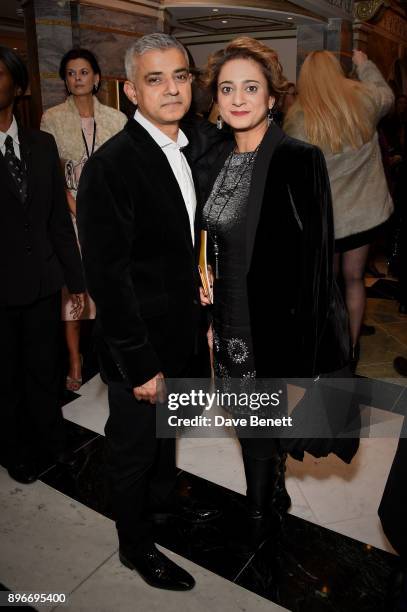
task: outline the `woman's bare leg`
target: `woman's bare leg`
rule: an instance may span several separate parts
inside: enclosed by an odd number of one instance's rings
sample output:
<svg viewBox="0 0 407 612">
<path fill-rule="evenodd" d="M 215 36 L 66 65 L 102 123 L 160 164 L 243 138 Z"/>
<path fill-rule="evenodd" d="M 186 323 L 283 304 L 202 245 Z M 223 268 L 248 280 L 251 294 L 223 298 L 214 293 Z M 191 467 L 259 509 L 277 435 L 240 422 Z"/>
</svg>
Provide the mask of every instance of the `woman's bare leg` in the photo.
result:
<svg viewBox="0 0 407 612">
<path fill-rule="evenodd" d="M 65 321 L 65 332 L 66 340 L 69 356 L 69 367 L 68 376 L 72 379 L 80 380 L 82 375 L 81 372 L 80 338 L 80 321 Z M 79 388 L 81 384 L 78 384 L 74 387 Z"/>
</svg>

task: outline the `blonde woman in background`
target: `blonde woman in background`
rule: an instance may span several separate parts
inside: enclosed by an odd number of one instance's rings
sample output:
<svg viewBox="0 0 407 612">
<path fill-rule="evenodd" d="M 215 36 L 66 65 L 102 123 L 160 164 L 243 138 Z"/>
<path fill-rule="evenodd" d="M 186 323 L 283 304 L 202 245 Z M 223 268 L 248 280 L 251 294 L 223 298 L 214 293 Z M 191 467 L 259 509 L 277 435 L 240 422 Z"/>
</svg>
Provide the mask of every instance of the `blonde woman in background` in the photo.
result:
<svg viewBox="0 0 407 612">
<path fill-rule="evenodd" d="M 76 217 L 76 195 L 82 170 L 89 157 L 105 142 L 121 130 L 127 121 L 126 116 L 121 112 L 100 103 L 96 97 L 101 81 L 101 73 L 99 65 L 94 55 L 86 49 L 72 49 L 64 55 L 61 61 L 59 75 L 64 82 L 68 96 L 65 102 L 47 110 L 42 117 L 41 129 L 52 134 L 56 141 L 61 161 L 63 165 L 66 179 L 66 195 L 75 231 L 77 236 Z M 75 318 L 69 293 L 64 287 L 62 297 L 62 318 L 65 322 L 66 338 L 69 356 L 69 370 L 66 379 L 66 388 L 71 391 L 78 391 L 82 383 L 82 362 L 80 352 L 80 320 Z M 95 304 L 86 293 L 85 308 L 80 319 L 94 319 L 96 314 Z"/>
<path fill-rule="evenodd" d="M 387 185 L 381 158 L 376 128 L 379 121 L 392 107 L 394 96 L 377 67 L 362 51 L 354 50 L 353 59 L 359 81 L 346 78 L 336 57 L 328 51 L 314 51 L 308 55 L 301 69 L 297 85 L 298 91 L 297 99 L 288 112 L 283 126 L 287 134 L 318 146 L 324 153 L 331 185 L 334 217 L 335 245 L 335 270 L 337 275 L 341 272 L 344 280 L 346 305 L 349 313 L 353 369 L 357 364 L 359 348 L 358 343 L 365 305 L 364 272 L 370 245 L 393 211 L 393 204 Z"/>
</svg>

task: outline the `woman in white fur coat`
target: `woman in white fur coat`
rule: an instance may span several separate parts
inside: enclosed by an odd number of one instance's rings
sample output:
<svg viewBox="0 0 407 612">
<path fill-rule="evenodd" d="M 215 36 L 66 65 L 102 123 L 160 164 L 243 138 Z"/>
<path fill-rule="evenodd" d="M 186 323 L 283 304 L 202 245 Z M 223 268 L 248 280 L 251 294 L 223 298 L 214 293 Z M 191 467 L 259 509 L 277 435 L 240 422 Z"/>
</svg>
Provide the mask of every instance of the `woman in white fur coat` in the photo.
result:
<svg viewBox="0 0 407 612">
<path fill-rule="evenodd" d="M 101 81 L 101 71 L 95 56 L 87 49 L 73 49 L 62 57 L 59 73 L 65 84 L 68 96 L 65 102 L 47 110 L 42 117 L 41 129 L 52 134 L 55 138 L 66 179 L 66 187 L 67 199 L 73 224 L 77 235 L 76 220 L 76 195 L 81 172 L 88 158 L 105 142 L 122 129 L 127 121 L 126 116 L 119 111 L 100 103 L 96 97 Z M 62 318 L 65 322 L 66 338 L 69 356 L 69 370 L 66 379 L 66 389 L 77 392 L 82 383 L 82 362 L 80 352 L 80 320 L 75 319 L 72 304 L 68 292 L 63 289 L 62 304 Z M 96 314 L 95 305 L 87 293 L 83 313 L 80 319 L 94 319 Z"/>
</svg>

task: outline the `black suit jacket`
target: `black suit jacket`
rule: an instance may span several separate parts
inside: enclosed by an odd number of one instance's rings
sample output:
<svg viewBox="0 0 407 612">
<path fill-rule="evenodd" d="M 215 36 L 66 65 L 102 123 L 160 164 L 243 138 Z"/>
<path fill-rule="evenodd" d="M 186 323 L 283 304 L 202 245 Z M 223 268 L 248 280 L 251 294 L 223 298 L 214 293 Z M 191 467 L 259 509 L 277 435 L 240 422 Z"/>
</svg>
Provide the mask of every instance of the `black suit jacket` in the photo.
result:
<svg viewBox="0 0 407 612">
<path fill-rule="evenodd" d="M 175 377 L 183 373 L 194 350 L 200 314 L 196 250 L 193 246 L 188 216 L 183 198 L 176 179 L 164 153 L 144 128 L 132 118 L 122 131 L 102 146 L 87 163 L 81 177 L 77 201 L 79 234 L 88 289 L 96 304 L 97 310 L 96 322 L 102 367 L 109 380 L 124 380 L 133 387 L 142 384 L 162 370 L 166 376 Z"/>
<path fill-rule="evenodd" d="M 19 134 L 21 156 L 26 163 L 28 174 L 28 194 L 25 204 L 21 202 L 17 189 L 2 154 L 0 154 L 0 175 L 2 220 L 0 234 L 1 252 L 0 265 L 2 269 L 0 288 L 0 303 L 8 305 L 24 305 L 57 292 L 66 283 L 70 292 L 79 293 L 85 290 L 80 254 L 68 208 L 56 144 L 52 136 L 41 131 L 20 129 Z"/>
<path fill-rule="evenodd" d="M 289 137 L 274 123 L 263 138 L 255 161 L 247 207 L 247 276 L 250 317 L 256 372 L 259 377 L 308 377 L 341 369 L 349 361 L 349 336 L 347 312 L 333 275 L 334 237 L 330 186 L 323 154 L 314 146 Z M 228 142 L 217 160 L 210 160 L 213 170 L 206 188 L 207 198 L 219 172 L 236 143 Z"/>
</svg>

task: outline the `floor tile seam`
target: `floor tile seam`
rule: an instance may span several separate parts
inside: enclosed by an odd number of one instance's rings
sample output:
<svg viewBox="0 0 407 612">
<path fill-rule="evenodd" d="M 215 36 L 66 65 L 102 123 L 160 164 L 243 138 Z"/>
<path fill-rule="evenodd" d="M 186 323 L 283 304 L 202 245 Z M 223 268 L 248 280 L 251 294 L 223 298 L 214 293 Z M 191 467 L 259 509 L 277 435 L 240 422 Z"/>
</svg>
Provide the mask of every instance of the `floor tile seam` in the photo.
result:
<svg viewBox="0 0 407 612">
<path fill-rule="evenodd" d="M 368 317 L 369 323 L 366 324 L 369 325 L 373 325 L 373 327 L 378 327 L 383 334 L 387 334 L 386 330 L 379 326 L 384 325 L 388 323 L 400 323 L 399 319 L 388 321 L 378 321 L 374 316 L 370 316 Z M 364 338 L 368 338 L 372 336 L 363 336 Z M 371 334 L 374 335 L 376 334 Z"/>
<path fill-rule="evenodd" d="M 366 362 L 362 357 L 359 362 L 358 366 L 364 367 L 377 366 L 387 366 L 391 365 L 392 368 L 392 363 L 388 361 L 390 360 L 380 361 Z M 395 370 L 394 369 L 396 376 L 395 374 L 394 378 L 397 378 L 397 374 Z M 369 378 L 373 378 L 371 377 L 366 377 Z"/>
<path fill-rule="evenodd" d="M 105 434 L 98 431 L 96 431 L 93 429 L 91 429 L 87 426 L 83 425 L 79 423 L 74 420 L 68 418 L 64 416 L 64 420 L 75 425 L 84 429 L 86 429 L 91 432 L 96 434 L 96 438 L 97 436 L 101 436 L 105 437 Z"/>
<path fill-rule="evenodd" d="M 68 594 L 68 599 L 67 603 L 69 603 L 69 598 L 80 588 L 94 575 L 109 561 L 118 553 L 118 547 L 116 547 L 114 551 L 106 558 L 92 571 L 75 586 Z M 53 612 L 58 609 L 63 609 L 65 604 L 61 604 L 52 608 L 51 612 Z"/>
<path fill-rule="evenodd" d="M 317 519 L 317 518 L 308 500 L 305 496 L 300 486 L 298 479 L 290 470 L 289 466 L 287 466 L 286 478 L 286 482 L 290 482 L 289 481 L 291 478 L 292 480 L 298 488 L 302 496 L 307 508 L 310 512 L 312 516 L 315 520 L 316 523 Z M 302 518 L 304 517 L 299 516 L 293 512 L 289 512 L 289 514 L 297 517 L 298 518 Z M 291 508 L 291 509 L 294 508 L 293 504 Z M 307 519 L 302 519 L 305 520 L 309 520 Z"/>
<path fill-rule="evenodd" d="M 404 394 L 405 394 L 407 387 L 403 386 L 400 392 L 400 393 L 394 403 L 393 402 L 392 412 L 394 412 L 394 409 L 397 405 L 399 401 L 403 395 Z M 397 412 L 396 414 L 398 414 Z"/>
<path fill-rule="evenodd" d="M 382 322 L 379 324 L 378 325 L 382 330 L 387 332 L 388 333 L 389 333 L 387 327 L 385 326 L 390 326 L 404 324 L 402 323 L 407 324 L 407 317 L 403 317 L 396 321 Z"/>
<path fill-rule="evenodd" d="M 386 328 L 384 330 L 387 335 L 398 342 L 398 343 L 402 345 L 405 350 L 407 350 L 407 344 L 401 340 L 393 333 L 389 333 L 391 332 Z M 399 324 L 401 322 L 397 322 L 393 321 L 395 322 L 390 322 L 385 325 L 391 325 L 395 323 Z"/>
<path fill-rule="evenodd" d="M 330 529 L 331 529 L 331 526 L 336 525 L 348 523 L 358 520 L 362 520 L 368 518 L 376 518 L 379 523 L 380 523 L 380 518 L 377 512 L 374 513 L 370 514 L 365 514 L 359 517 L 356 517 L 348 519 L 342 519 L 328 523 L 322 524 L 319 526 L 326 527 Z"/>
<path fill-rule="evenodd" d="M 376 511 L 367 512 L 362 514 L 363 515 L 356 516 L 346 519 L 341 519 L 329 522 L 330 523 L 321 523 L 319 524 L 323 527 L 328 527 L 333 524 L 339 523 L 343 523 L 351 521 L 360 520 L 364 520 L 362 519 L 376 517 L 379 522 L 380 520 L 378 513 L 378 509 L 380 504 L 380 502 Z"/>
<path fill-rule="evenodd" d="M 250 557 L 244 564 L 243 566 L 238 572 L 234 578 L 230 579 L 231 582 L 236 583 L 236 582 L 242 574 L 248 567 L 254 559 L 258 551 L 261 549 L 262 545 L 261 544 L 258 548 Z M 245 589 L 251 592 L 254 592 L 249 589 Z M 245 588 L 247 587 L 243 587 L 241 588 Z M 271 601 L 273 600 L 268 600 Z"/>
<path fill-rule="evenodd" d="M 322 527 L 329 525 L 318 517 L 318 513 L 314 508 L 312 504 L 304 492 L 300 486 L 300 488 L 302 493 L 310 509 L 312 514 L 315 518 L 315 521 L 310 521 Z M 331 521 L 331 523 L 349 520 L 361 519 L 365 517 L 369 517 L 377 515 L 377 510 L 373 511 L 374 510 L 365 513 L 350 517 L 349 519 L 341 519 L 338 521 Z M 310 520 L 308 519 L 301 519 L 304 520 Z M 379 501 L 378 508 L 380 504 Z M 301 516 L 297 518 L 302 518 Z M 383 488 L 384 490 L 384 485 Z M 292 514 L 294 513 L 289 513 Z"/>
</svg>

